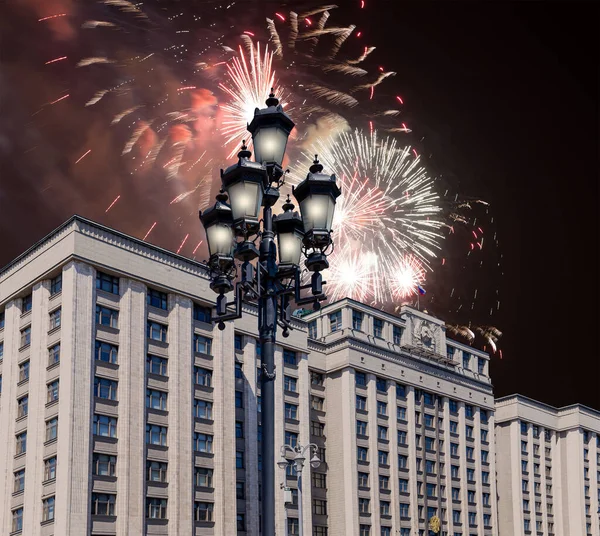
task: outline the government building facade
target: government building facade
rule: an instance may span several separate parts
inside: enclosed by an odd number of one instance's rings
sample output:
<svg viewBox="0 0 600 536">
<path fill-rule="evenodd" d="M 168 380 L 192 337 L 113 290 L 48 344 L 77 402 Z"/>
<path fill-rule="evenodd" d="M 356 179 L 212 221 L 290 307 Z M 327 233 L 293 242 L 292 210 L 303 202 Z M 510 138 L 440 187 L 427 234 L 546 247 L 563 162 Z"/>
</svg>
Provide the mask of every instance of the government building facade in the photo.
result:
<svg viewBox="0 0 600 536">
<path fill-rule="evenodd" d="M 218 330 L 210 321 L 214 297 L 205 265 L 75 216 L 0 271 L 0 426 L 5 435 L 0 450 L 0 534 L 35 536 L 209 536 L 260 536 L 261 375 L 256 308 L 245 304 L 243 317 Z M 316 444 L 321 465 L 303 467 L 303 530 L 305 536 L 503 536 L 535 534 L 549 536 L 599 536 L 600 412 L 580 406 L 556 409 L 517 395 L 494 401 L 487 354 L 447 337 L 443 320 L 407 306 L 394 316 L 347 298 L 293 320 L 289 338 L 279 338 L 276 353 L 275 447 Z M 299 534 L 297 475 L 290 467 L 276 470 L 276 528 L 280 536 Z"/>
</svg>

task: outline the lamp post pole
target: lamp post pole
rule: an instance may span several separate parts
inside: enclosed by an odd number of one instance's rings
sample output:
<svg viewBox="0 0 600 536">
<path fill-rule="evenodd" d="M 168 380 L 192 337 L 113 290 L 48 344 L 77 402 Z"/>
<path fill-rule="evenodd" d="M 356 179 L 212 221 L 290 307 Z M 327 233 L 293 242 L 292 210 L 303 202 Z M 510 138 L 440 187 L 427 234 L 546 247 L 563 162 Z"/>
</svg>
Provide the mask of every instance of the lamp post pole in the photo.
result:
<svg viewBox="0 0 600 536">
<path fill-rule="evenodd" d="M 312 451 L 313 455 L 310 462 L 311 467 L 316 468 L 320 466 L 321 461 L 316 454 L 318 450 L 317 445 L 311 443 L 303 448 L 299 443 L 294 447 L 287 445 L 283 445 L 280 450 L 281 454 L 281 459 L 278 465 L 284 470 L 289 465 L 295 466 L 297 471 L 298 479 L 298 512 L 299 536 L 303 536 L 303 502 L 302 497 L 303 487 L 303 470 L 306 459 L 305 455 L 307 451 Z M 293 454 L 294 458 L 288 460 L 285 456 L 288 452 Z"/>
<path fill-rule="evenodd" d="M 222 189 L 216 197 L 216 204 L 199 215 L 205 229 L 210 256 L 208 263 L 211 280 L 210 287 L 217 293 L 215 322 L 222 331 L 226 321 L 242 318 L 242 301 L 247 300 L 257 303 L 262 365 L 261 371 L 262 421 L 262 536 L 275 536 L 275 442 L 274 423 L 275 361 L 274 357 L 277 325 L 281 326 L 283 338 L 292 330 L 290 302 L 292 298 L 298 306 L 311 303 L 316 311 L 326 297 L 322 290 L 322 271 L 329 266 L 327 258 L 332 246 L 331 232 L 336 199 L 340 195 L 335 176 L 322 173 L 323 169 L 316 156 L 307 176 L 292 192 L 299 204 L 302 217 L 295 211 L 289 197 L 283 205 L 283 213 L 273 216 L 272 208 L 279 199 L 279 188 L 284 184 L 282 164 L 288 137 L 295 124 L 284 112 L 277 98 L 271 93 L 263 110 L 255 109 L 254 120 L 247 126 L 253 137 L 256 162 L 250 161 L 251 154 L 244 142 L 236 163 L 221 171 Z M 306 258 L 305 266 L 312 274 L 310 284 L 302 284 L 300 263 L 303 252 Z M 237 275 L 236 260 L 242 264 L 239 280 L 234 284 Z M 235 300 L 229 304 L 226 294 L 235 290 Z M 302 292 L 308 288 L 311 294 L 302 297 Z M 259 218 L 263 206 L 262 228 Z"/>
</svg>

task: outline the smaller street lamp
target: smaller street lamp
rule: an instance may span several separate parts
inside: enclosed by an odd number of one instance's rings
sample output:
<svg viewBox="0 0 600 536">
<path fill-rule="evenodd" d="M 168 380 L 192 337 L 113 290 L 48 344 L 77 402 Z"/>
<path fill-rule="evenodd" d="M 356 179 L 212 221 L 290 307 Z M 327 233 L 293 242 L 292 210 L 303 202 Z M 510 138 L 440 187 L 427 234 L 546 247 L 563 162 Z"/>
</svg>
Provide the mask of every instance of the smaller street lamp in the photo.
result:
<svg viewBox="0 0 600 536">
<path fill-rule="evenodd" d="M 273 227 L 277 237 L 279 260 L 279 270 L 283 271 L 287 269 L 292 273 L 300 264 L 304 234 L 304 225 L 298 213 L 293 211 L 294 207 L 289 196 L 283 206 L 284 213 L 273 217 Z"/>
<path fill-rule="evenodd" d="M 283 445 L 280 450 L 281 457 L 277 465 L 284 470 L 289 466 L 295 466 L 298 476 L 298 508 L 299 530 L 299 536 L 303 536 L 303 517 L 302 494 L 302 473 L 306 459 L 305 454 L 312 452 L 312 456 L 310 460 L 311 467 L 316 469 L 320 466 L 321 462 L 317 454 L 318 450 L 317 445 L 311 443 L 303 448 L 299 443 L 294 447 L 287 445 Z M 293 455 L 292 459 L 285 458 L 288 453 Z"/>
</svg>

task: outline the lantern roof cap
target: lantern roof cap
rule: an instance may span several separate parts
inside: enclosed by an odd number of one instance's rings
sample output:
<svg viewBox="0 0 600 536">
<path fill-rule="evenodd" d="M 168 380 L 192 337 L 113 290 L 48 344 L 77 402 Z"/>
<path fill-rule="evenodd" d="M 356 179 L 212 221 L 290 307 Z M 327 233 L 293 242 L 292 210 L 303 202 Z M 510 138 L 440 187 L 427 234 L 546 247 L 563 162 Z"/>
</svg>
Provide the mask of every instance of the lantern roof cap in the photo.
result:
<svg viewBox="0 0 600 536">
<path fill-rule="evenodd" d="M 226 170 L 221 170 L 221 179 L 228 183 L 233 182 L 242 174 L 248 176 L 248 174 L 258 174 L 266 183 L 267 175 L 266 166 L 262 163 L 249 160 L 251 153 L 247 148 L 244 141 L 241 149 L 238 155 L 238 161 L 225 169 Z"/>
<path fill-rule="evenodd" d="M 231 207 L 226 202 L 228 199 L 227 195 L 222 188 L 217 195 L 215 204 L 204 211 L 205 212 L 200 211 L 199 216 L 205 228 L 214 223 L 215 222 L 219 222 L 227 224 L 231 224 L 233 220 Z"/>
<path fill-rule="evenodd" d="M 267 108 L 261 109 L 255 108 L 253 120 L 247 126 L 248 131 L 254 133 L 259 126 L 267 126 L 278 123 L 290 132 L 294 128 L 295 124 L 291 118 L 283 111 L 283 108 L 278 99 L 275 97 L 273 88 L 271 88 L 271 92 L 268 99 L 266 101 Z"/>
<path fill-rule="evenodd" d="M 335 199 L 342 194 L 337 184 L 335 174 L 329 175 L 323 172 L 323 167 L 318 160 L 317 155 L 315 155 L 315 159 L 312 164 L 306 177 L 301 183 L 293 188 L 293 193 L 297 200 L 305 198 L 310 192 L 323 193 L 328 193 Z"/>
</svg>

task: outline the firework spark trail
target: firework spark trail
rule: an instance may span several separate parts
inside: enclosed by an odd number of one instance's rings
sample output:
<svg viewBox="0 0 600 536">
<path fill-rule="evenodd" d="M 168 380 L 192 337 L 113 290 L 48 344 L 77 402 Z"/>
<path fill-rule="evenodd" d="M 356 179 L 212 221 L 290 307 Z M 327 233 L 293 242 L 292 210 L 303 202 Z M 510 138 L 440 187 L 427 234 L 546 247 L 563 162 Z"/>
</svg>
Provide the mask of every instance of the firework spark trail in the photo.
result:
<svg viewBox="0 0 600 536">
<path fill-rule="evenodd" d="M 147 129 L 151 127 L 152 123 L 141 122 L 140 126 L 137 126 L 132 135 L 124 147 L 122 154 L 123 155 L 130 153 L 133 148 L 142 135 Z"/>
<path fill-rule="evenodd" d="M 353 25 L 350 25 L 345 32 L 337 36 L 335 40 L 329 56 L 331 60 L 336 57 L 339 51 L 343 44 L 350 36 L 357 26 Z"/>
<path fill-rule="evenodd" d="M 338 64 L 329 64 L 323 67 L 323 71 L 327 73 L 332 72 L 338 72 L 346 75 L 353 76 L 363 76 L 367 74 L 367 71 L 361 68 L 355 67 L 342 63 Z"/>
<path fill-rule="evenodd" d="M 322 13 L 329 11 L 338 7 L 337 5 L 324 5 L 326 6 L 321 6 L 308 11 L 303 13 L 299 16 L 302 19 L 306 19 L 304 18 L 310 17 L 317 14 Z"/>
<path fill-rule="evenodd" d="M 104 5 L 119 7 L 123 12 L 128 13 L 133 13 L 137 15 L 141 18 L 147 19 L 148 17 L 142 10 L 132 3 L 126 0 L 103 0 Z"/>
<path fill-rule="evenodd" d="M 327 11 L 324 11 L 321 16 L 317 24 L 317 30 L 323 30 L 331 14 Z M 316 36 L 309 39 L 309 49 L 312 53 L 317 45 L 319 40 Z"/>
<path fill-rule="evenodd" d="M 200 246 L 203 242 L 202 239 L 196 246 L 193 251 L 192 254 L 193 255 L 197 254 L 196 253 L 196 252 Z"/>
<path fill-rule="evenodd" d="M 49 16 L 48 16 L 38 19 L 38 22 L 40 22 L 66 16 L 68 15 L 65 13 L 59 13 L 61 14 L 57 14 Z"/>
<path fill-rule="evenodd" d="M 116 203 L 119 199 L 120 199 L 121 195 L 118 195 L 114 200 L 108 207 L 105 211 L 105 213 L 109 213 L 108 212 Z"/>
<path fill-rule="evenodd" d="M 100 27 L 115 27 L 117 26 L 113 23 L 106 21 L 92 20 L 88 20 L 83 23 L 82 26 L 83 29 L 92 29 Z"/>
<path fill-rule="evenodd" d="M 419 286 L 423 285 L 425 281 L 425 271 L 421 263 L 412 255 L 405 255 L 399 254 L 398 259 L 393 259 L 391 265 L 384 267 L 384 273 L 392 275 L 388 284 L 393 299 L 398 300 L 405 299 L 412 295 L 419 295 Z M 384 254 L 380 256 L 383 262 L 390 262 L 390 257 Z"/>
<path fill-rule="evenodd" d="M 68 59 L 67 58 L 67 56 L 62 56 L 49 61 L 45 62 L 45 65 L 47 65 L 55 63 L 60 61 Z"/>
<path fill-rule="evenodd" d="M 132 113 L 136 111 L 142 107 L 142 105 L 137 105 L 123 111 L 115 116 L 111 122 L 111 126 L 119 123 L 123 118 Z"/>
<path fill-rule="evenodd" d="M 104 89 L 106 90 L 101 90 L 96 92 L 92 98 L 88 101 L 86 102 L 85 106 L 91 106 L 99 102 L 109 91 L 110 90 Z"/>
<path fill-rule="evenodd" d="M 157 222 L 155 221 L 144 236 L 142 240 L 145 241 L 152 231 L 157 224 Z"/>
<path fill-rule="evenodd" d="M 268 28 L 271 40 L 275 46 L 273 54 L 278 57 L 282 57 L 282 44 L 279 35 L 275 26 L 275 21 L 266 17 L 267 24 L 267 28 Z"/>
<path fill-rule="evenodd" d="M 71 95 L 67 94 L 62 97 L 59 98 L 54 101 L 50 102 L 49 105 L 53 105 L 69 97 Z"/>
<path fill-rule="evenodd" d="M 78 163 L 91 152 L 91 149 L 87 150 L 75 163 L 76 164 Z"/>
<path fill-rule="evenodd" d="M 316 98 L 324 98 L 333 105 L 343 105 L 349 107 L 353 107 L 357 105 L 358 101 L 350 95 L 346 93 L 328 88 L 321 85 L 313 84 L 308 84 L 306 87 Z"/>
<path fill-rule="evenodd" d="M 178 249 L 176 253 L 179 254 L 181 250 L 186 242 L 189 236 L 189 232 L 184 238 Z"/>
<path fill-rule="evenodd" d="M 291 28 L 288 41 L 288 47 L 293 50 L 295 49 L 295 45 L 298 34 L 298 14 L 292 11 L 290 13 L 290 24 Z"/>
<path fill-rule="evenodd" d="M 112 64 L 116 62 L 105 57 L 89 57 L 81 60 L 75 66 L 79 68 L 85 67 L 96 64 Z"/>
<path fill-rule="evenodd" d="M 360 63 L 364 61 L 367 57 L 369 55 L 377 48 L 373 46 L 374 47 L 365 47 L 363 54 L 356 59 L 354 60 L 348 60 L 347 63 L 351 65 L 355 65 Z"/>
<path fill-rule="evenodd" d="M 387 78 L 395 75 L 398 73 L 391 71 L 386 72 L 381 72 L 378 77 L 374 82 L 365 84 L 357 86 L 353 91 L 357 91 L 365 89 L 371 90 L 375 87 L 379 85 Z"/>
</svg>

